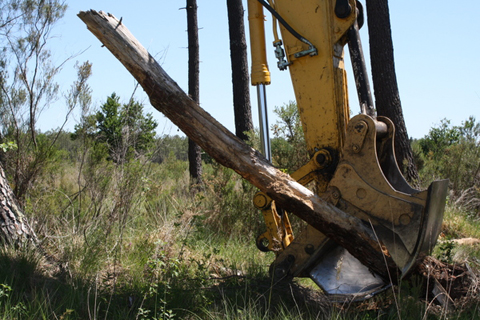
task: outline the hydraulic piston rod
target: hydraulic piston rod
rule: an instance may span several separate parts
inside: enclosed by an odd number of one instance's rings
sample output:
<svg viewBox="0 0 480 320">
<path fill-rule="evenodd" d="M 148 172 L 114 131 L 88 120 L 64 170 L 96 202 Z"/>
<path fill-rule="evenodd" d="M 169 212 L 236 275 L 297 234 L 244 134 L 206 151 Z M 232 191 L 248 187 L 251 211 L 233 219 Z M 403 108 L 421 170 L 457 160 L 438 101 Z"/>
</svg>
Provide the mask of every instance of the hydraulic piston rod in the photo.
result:
<svg viewBox="0 0 480 320">
<path fill-rule="evenodd" d="M 264 25 L 265 17 L 263 13 L 263 6 L 256 0 L 248 0 L 248 16 L 250 32 L 250 44 L 252 60 L 251 77 L 251 84 L 257 87 L 257 94 L 259 115 L 261 142 L 261 151 L 270 162 L 271 160 L 271 152 L 267 111 L 266 94 L 266 85 L 270 84 L 270 74 L 267 63 L 265 45 L 265 34 Z"/>
<path fill-rule="evenodd" d="M 259 115 L 260 128 L 261 144 L 262 151 L 267 160 L 271 162 L 271 150 L 269 132 L 269 127 L 267 111 L 266 94 L 266 88 L 265 84 L 257 84 L 257 95 Z"/>
</svg>

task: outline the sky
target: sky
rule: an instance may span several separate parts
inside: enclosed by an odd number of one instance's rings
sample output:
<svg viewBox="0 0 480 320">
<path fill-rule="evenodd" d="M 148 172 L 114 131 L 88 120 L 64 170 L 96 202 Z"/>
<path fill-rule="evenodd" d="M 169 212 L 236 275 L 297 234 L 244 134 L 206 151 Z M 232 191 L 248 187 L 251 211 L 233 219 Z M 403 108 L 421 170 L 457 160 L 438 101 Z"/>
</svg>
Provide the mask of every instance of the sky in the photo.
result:
<svg viewBox="0 0 480 320">
<path fill-rule="evenodd" d="M 389 1 L 397 78 L 404 115 L 409 135 L 414 138 L 423 138 L 432 126 L 438 125 L 443 118 L 449 119 L 453 125 L 459 125 L 472 114 L 480 121 L 480 64 L 476 56 L 480 49 L 477 31 L 480 24 L 476 13 L 480 11 L 480 2 L 469 0 L 454 2 L 444 0 L 434 1 L 405 0 L 401 1 Z M 72 57 L 66 64 L 57 79 L 63 92 L 67 92 L 76 78 L 75 63 L 81 63 L 87 60 L 93 64 L 93 74 L 89 81 L 93 98 L 93 107 L 99 108 L 114 91 L 126 103 L 135 89 L 135 80 L 116 59 L 97 39 L 77 16 L 80 11 L 101 10 L 122 18 L 122 22 L 180 86 L 184 91 L 188 91 L 187 81 L 188 69 L 185 0 L 140 0 L 136 2 L 120 0 L 67 0 L 68 8 L 64 17 L 56 26 L 52 32 L 51 48 L 54 62 L 60 63 L 68 57 Z M 228 129 L 234 131 L 233 103 L 226 1 L 197 0 L 200 50 L 200 105 Z M 278 71 L 273 50 L 271 32 L 271 17 L 266 13 L 267 50 L 271 48 L 267 55 L 273 83 L 267 87 L 267 101 L 270 126 L 277 121 L 272 109 L 295 99 L 288 71 Z M 40 129 L 44 131 L 59 127 L 65 118 L 66 110 L 64 99 L 60 99 L 40 117 Z M 159 135 L 183 134 L 161 114 L 150 106 L 148 99 L 141 88 L 136 93 L 135 98 L 145 103 L 147 113 L 151 112 L 159 124 L 157 131 Z M 347 53 L 345 60 L 349 77 L 350 107 L 356 115 L 359 109 Z M 369 69 L 368 31 L 366 25 L 360 30 L 368 71 Z M 250 90 L 254 123 L 258 127 L 256 89 L 252 86 Z M 78 118 L 78 113 L 66 125 L 67 130 L 72 130 Z"/>
</svg>

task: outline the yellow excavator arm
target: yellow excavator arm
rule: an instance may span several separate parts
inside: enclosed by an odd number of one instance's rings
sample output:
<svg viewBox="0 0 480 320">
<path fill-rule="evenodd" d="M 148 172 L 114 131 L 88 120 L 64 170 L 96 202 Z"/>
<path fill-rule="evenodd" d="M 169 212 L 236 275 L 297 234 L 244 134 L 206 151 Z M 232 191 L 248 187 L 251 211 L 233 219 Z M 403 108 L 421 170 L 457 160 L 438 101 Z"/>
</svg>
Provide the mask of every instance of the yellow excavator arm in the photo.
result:
<svg viewBox="0 0 480 320">
<path fill-rule="evenodd" d="M 376 117 L 365 70 L 358 31 L 362 16 L 361 4 L 354 0 L 248 0 L 248 9 L 252 62 L 252 84 L 257 86 L 263 146 L 262 150 L 270 161 L 265 85 L 271 83 L 265 54 L 264 9 L 272 14 L 274 29 L 274 48 L 278 68 L 289 70 L 307 146 L 311 160 L 291 176 L 303 185 L 313 182 L 318 195 L 347 213 L 361 219 L 375 231 L 387 254 L 391 255 L 402 275 L 406 275 L 433 247 L 440 232 L 448 181 L 436 181 L 425 191 L 413 189 L 404 179 L 396 163 L 393 140 L 395 127 L 388 118 Z M 361 297 L 367 297 L 385 288 L 388 282 L 371 272 L 356 259 L 320 232 L 308 226 L 294 235 L 287 214 L 266 195 L 260 192 L 254 196 L 254 204 L 262 211 L 268 230 L 257 238 L 257 246 L 264 251 L 274 251 L 277 256 L 271 268 L 277 276 L 292 276 L 311 277 L 327 294 Z M 350 119 L 350 114 L 344 58 L 344 47 L 347 43 L 349 46 L 360 104 L 360 114 Z"/>
</svg>

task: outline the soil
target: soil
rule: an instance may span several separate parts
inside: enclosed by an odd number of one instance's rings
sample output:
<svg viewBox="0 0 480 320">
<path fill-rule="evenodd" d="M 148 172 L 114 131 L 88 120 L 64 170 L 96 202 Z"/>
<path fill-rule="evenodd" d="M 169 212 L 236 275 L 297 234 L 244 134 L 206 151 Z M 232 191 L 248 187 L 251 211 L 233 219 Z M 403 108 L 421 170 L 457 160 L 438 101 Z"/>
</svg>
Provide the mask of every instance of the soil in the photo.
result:
<svg viewBox="0 0 480 320">
<path fill-rule="evenodd" d="M 462 299 L 469 298 L 476 298 L 479 294 L 479 286 L 480 284 L 479 273 L 471 268 L 468 263 L 460 264 L 452 264 L 446 263 L 432 257 L 427 257 L 422 264 L 418 267 L 418 273 L 424 277 L 425 283 L 425 290 L 428 290 L 430 299 L 436 299 L 439 303 L 443 304 L 441 300 L 437 298 L 440 295 L 439 290 L 446 296 L 447 300 L 454 303 Z M 441 288 L 437 288 L 440 284 Z"/>
</svg>

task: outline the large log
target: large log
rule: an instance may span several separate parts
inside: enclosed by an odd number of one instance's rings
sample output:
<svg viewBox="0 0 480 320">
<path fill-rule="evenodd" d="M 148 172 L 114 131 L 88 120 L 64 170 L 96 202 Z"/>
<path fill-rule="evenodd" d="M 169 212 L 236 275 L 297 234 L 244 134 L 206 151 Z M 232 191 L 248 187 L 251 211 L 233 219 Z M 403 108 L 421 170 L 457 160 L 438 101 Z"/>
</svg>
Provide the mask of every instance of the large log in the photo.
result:
<svg viewBox="0 0 480 320">
<path fill-rule="evenodd" d="M 194 102 L 182 90 L 166 73 L 155 60 L 122 23 L 111 14 L 92 10 L 84 12 L 77 14 L 92 33 L 102 42 L 136 79 L 148 95 L 152 106 L 165 115 L 206 152 L 222 165 L 232 169 L 269 196 L 288 211 L 296 215 L 337 242 L 373 271 L 387 279 L 390 274 L 396 274 L 396 266 L 385 248 L 378 240 L 373 230 L 359 219 L 348 215 L 337 208 L 321 199 L 311 191 L 294 181 L 291 177 L 272 166 L 262 155 L 239 139 Z"/>
</svg>

